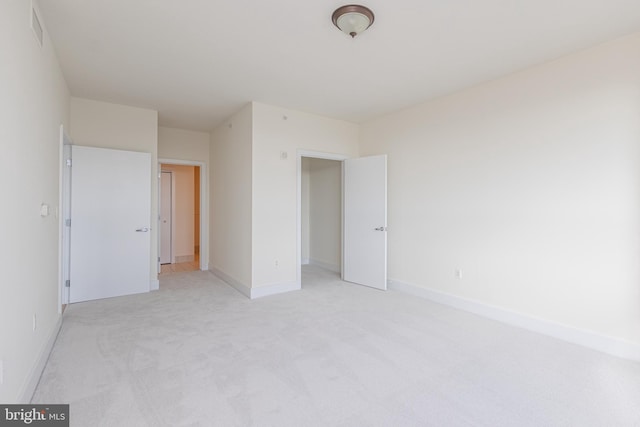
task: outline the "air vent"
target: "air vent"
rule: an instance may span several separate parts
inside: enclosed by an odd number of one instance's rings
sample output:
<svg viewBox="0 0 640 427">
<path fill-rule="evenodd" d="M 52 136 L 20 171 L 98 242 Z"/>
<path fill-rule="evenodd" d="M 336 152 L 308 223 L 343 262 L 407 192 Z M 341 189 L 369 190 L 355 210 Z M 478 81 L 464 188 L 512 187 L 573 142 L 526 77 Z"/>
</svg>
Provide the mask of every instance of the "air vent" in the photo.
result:
<svg viewBox="0 0 640 427">
<path fill-rule="evenodd" d="M 41 48 L 43 45 L 43 29 L 39 19 L 36 12 L 35 7 L 34 9 L 32 5 L 31 23 L 31 27 L 38 42 Z"/>
</svg>

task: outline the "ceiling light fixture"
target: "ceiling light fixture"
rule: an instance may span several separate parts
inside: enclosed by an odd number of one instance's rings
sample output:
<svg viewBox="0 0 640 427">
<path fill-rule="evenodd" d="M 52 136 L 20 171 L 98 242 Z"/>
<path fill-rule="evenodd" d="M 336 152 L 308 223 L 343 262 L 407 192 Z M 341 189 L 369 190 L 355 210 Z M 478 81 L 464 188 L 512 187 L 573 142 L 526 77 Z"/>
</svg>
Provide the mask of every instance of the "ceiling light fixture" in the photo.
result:
<svg viewBox="0 0 640 427">
<path fill-rule="evenodd" d="M 345 33 L 349 35 L 353 38 L 357 35 L 364 31 L 372 25 L 374 21 L 374 15 L 372 11 L 366 7 L 359 5 L 345 5 L 335 10 L 332 15 L 332 20 L 335 26 Z"/>
</svg>

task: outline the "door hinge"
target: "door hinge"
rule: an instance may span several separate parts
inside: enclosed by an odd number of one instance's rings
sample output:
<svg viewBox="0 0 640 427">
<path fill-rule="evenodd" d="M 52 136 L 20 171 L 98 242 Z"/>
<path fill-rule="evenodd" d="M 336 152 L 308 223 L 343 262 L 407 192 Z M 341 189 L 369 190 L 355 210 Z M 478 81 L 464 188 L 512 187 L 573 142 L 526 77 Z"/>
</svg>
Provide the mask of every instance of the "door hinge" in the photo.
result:
<svg viewBox="0 0 640 427">
<path fill-rule="evenodd" d="M 71 167 L 72 165 L 72 159 L 66 159 L 66 165 L 67 167 Z"/>
<path fill-rule="evenodd" d="M 65 283 L 65 287 L 70 287 L 70 280 L 66 280 Z"/>
<path fill-rule="evenodd" d="M 160 262 L 160 258 L 159 256 L 157 261 Z"/>
<path fill-rule="evenodd" d="M 68 227 L 72 226 L 71 225 L 71 219 L 66 219 L 65 221 L 65 225 Z"/>
</svg>

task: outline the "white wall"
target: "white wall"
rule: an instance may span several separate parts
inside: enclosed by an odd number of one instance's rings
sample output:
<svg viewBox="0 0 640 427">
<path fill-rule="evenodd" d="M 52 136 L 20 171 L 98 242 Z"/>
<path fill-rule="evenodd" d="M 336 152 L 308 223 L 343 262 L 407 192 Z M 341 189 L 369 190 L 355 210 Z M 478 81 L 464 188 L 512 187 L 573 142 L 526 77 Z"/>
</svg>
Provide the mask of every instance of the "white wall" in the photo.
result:
<svg viewBox="0 0 640 427">
<path fill-rule="evenodd" d="M 358 156 L 358 126 L 352 123 L 253 102 L 252 226 L 253 287 L 269 285 L 292 286 L 297 280 L 297 150 L 309 150 L 338 154 L 353 157 Z M 282 153 L 286 153 L 287 159 L 281 159 Z"/>
<path fill-rule="evenodd" d="M 251 151 L 252 143 L 252 105 L 248 105 L 214 130 L 211 137 L 210 160 L 211 169 L 210 178 L 210 249 L 209 268 L 246 293 L 251 286 L 251 227 L 252 157 Z"/>
<path fill-rule="evenodd" d="M 194 166 L 162 164 L 160 170 L 173 172 L 173 204 L 174 208 L 172 221 L 173 233 L 173 257 L 191 257 L 193 260 L 195 243 L 194 236 L 195 225 L 194 198 Z M 175 262 L 182 262 L 179 259 Z"/>
<path fill-rule="evenodd" d="M 342 252 L 342 162 L 333 160 L 309 158 L 309 170 L 309 256 L 310 262 L 338 272 L 340 271 Z"/>
<path fill-rule="evenodd" d="M 158 139 L 157 111 L 145 109 L 73 97 L 71 97 L 71 126 L 70 131 L 74 144 L 78 145 L 151 153 L 151 215 L 150 222 L 152 229 L 157 224 L 158 210 L 158 167 L 157 163 Z M 152 232 L 151 241 L 150 275 L 153 281 L 157 276 L 157 234 Z"/>
<path fill-rule="evenodd" d="M 635 344 L 640 343 L 640 54 L 640 35 L 636 34 L 364 124 L 362 128 L 361 149 L 363 155 L 388 153 L 389 205 L 389 274 L 392 279 L 443 292 Z M 463 269 L 463 278 L 455 278 L 454 269 Z"/>
<path fill-rule="evenodd" d="M 211 135 L 210 133 L 163 127 L 158 127 L 158 157 L 164 159 L 192 161 L 202 162 L 208 165 L 210 154 L 210 143 Z"/>
<path fill-rule="evenodd" d="M 0 18 L 0 122 L 0 143 L 4 149 L 0 160 L 0 178 L 3 183 L 2 197 L 5 203 L 0 211 L 0 257 L 3 261 L 2 276 L 0 283 L 0 358 L 3 368 L 3 382 L 0 386 L 0 403 L 28 403 L 47 355 L 48 346 L 55 336 L 60 320 L 58 300 L 58 220 L 55 213 L 58 204 L 59 148 L 59 125 L 69 123 L 69 94 L 50 40 L 46 33 L 42 49 L 38 44 L 30 28 L 31 2 L 20 0 L 7 0 L 2 3 Z M 50 216 L 40 217 L 40 209 L 42 202 L 52 207 Z M 33 315 L 36 315 L 36 331 L 32 329 Z"/>
</svg>

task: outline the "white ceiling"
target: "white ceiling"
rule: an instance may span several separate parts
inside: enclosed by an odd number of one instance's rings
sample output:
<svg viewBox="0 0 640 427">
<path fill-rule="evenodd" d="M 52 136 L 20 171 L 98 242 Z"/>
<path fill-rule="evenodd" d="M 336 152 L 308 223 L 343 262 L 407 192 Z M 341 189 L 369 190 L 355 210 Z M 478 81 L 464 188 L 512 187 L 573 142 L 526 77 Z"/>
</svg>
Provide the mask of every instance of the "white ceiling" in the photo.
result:
<svg viewBox="0 0 640 427">
<path fill-rule="evenodd" d="M 353 40 L 332 26 L 331 15 L 334 9 L 349 2 L 330 0 L 40 0 L 40 7 L 72 95 L 158 110 L 162 126 L 209 131 L 251 100 L 357 122 L 364 121 L 618 37 L 640 31 L 640 0 L 361 0 L 377 15 L 373 27 Z"/>
</svg>

